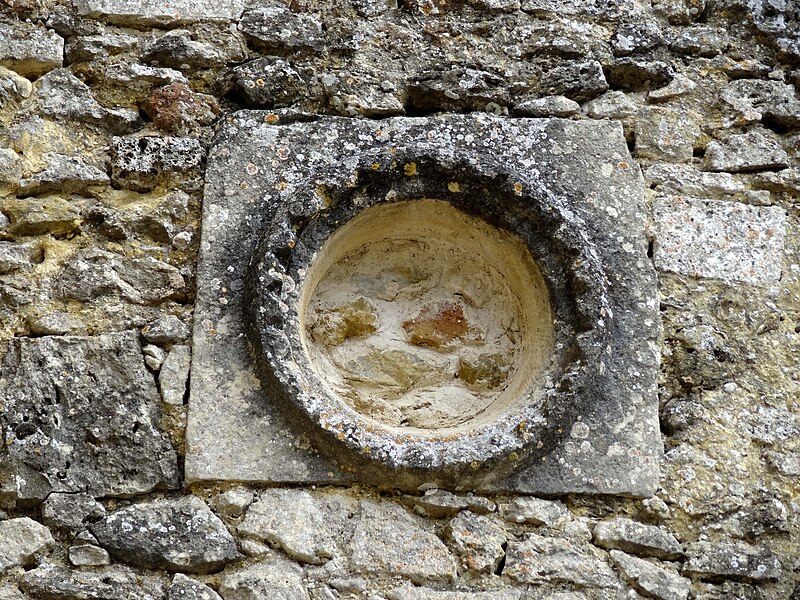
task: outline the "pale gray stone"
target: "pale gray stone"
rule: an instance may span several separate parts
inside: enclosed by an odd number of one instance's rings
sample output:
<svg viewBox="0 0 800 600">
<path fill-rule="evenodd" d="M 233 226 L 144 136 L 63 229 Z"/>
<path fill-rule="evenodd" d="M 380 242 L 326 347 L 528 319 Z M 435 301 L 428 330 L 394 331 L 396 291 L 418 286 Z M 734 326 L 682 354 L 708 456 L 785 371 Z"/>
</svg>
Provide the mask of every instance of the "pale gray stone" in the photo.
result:
<svg viewBox="0 0 800 600">
<path fill-rule="evenodd" d="M 192 495 L 173 500 L 167 499 L 133 505 L 115 512 L 89 528 L 101 544 L 116 559 L 139 567 L 189 573 L 207 573 L 221 570 L 226 564 L 240 557 L 235 541 L 220 519 L 213 514 L 203 500 Z"/>
<path fill-rule="evenodd" d="M 23 174 L 22 167 L 22 161 L 18 154 L 9 148 L 0 148 L 0 191 L 6 190 L 11 191 L 15 190 Z"/>
<path fill-rule="evenodd" d="M 636 157 L 662 161 L 690 161 L 693 156 L 694 141 L 701 135 L 699 128 L 686 112 L 664 107 L 644 107 L 639 113 L 635 125 Z"/>
<path fill-rule="evenodd" d="M 41 113 L 59 120 L 80 122 L 105 127 L 113 133 L 121 134 L 135 129 L 140 120 L 137 111 L 124 108 L 106 109 L 98 103 L 89 87 L 67 69 L 55 69 L 35 81 L 35 87 Z"/>
<path fill-rule="evenodd" d="M 655 89 L 648 92 L 648 99 L 657 102 L 664 101 L 685 96 L 691 93 L 697 88 L 697 84 L 691 79 L 681 74 L 676 74 L 675 78 L 667 85 L 661 88 Z"/>
<path fill-rule="evenodd" d="M 104 566 L 110 564 L 110 558 L 109 554 L 105 549 L 89 544 L 71 546 L 68 551 L 69 560 L 72 565 L 80 567 L 85 566 Z"/>
<path fill-rule="evenodd" d="M 199 21 L 235 21 L 241 16 L 245 4 L 244 0 L 218 0 L 211 4 L 197 0 L 176 0 L 166 3 L 155 0 L 76 0 L 75 5 L 78 14 L 85 17 L 104 20 L 110 23 L 126 26 L 161 26 L 188 23 Z"/>
<path fill-rule="evenodd" d="M 701 541 L 689 545 L 686 551 L 687 559 L 682 569 L 682 574 L 708 581 L 736 580 L 756 583 L 781 580 L 783 573 L 781 562 L 769 549 L 755 546 L 742 542 L 711 542 Z"/>
<path fill-rule="evenodd" d="M 613 88 L 628 92 L 639 92 L 663 87 L 670 83 L 675 74 L 674 68 L 666 62 L 654 60 L 650 60 L 634 57 L 617 58 L 612 64 L 606 66 L 605 72 L 608 82 Z"/>
<path fill-rule="evenodd" d="M 297 105 L 304 106 L 311 100 L 319 100 L 312 91 L 314 75 L 282 58 L 269 56 L 260 57 L 237 66 L 232 69 L 230 77 L 230 86 L 242 99 L 245 105 L 269 108 L 279 108 Z"/>
<path fill-rule="evenodd" d="M 198 40 L 193 39 L 190 30 L 178 29 L 166 32 L 145 47 L 141 55 L 142 61 L 174 68 L 179 68 L 183 65 L 194 67 L 207 68 L 224 64 L 228 58 L 226 54 L 230 53 L 229 49 L 216 47 L 215 45 Z M 244 57 L 234 54 L 230 58 L 235 59 Z"/>
<path fill-rule="evenodd" d="M 570 514 L 566 507 L 562 502 L 555 500 L 546 500 L 532 497 L 520 496 L 507 503 L 500 503 L 500 515 L 509 522 L 520 524 L 545 525 L 552 528 L 560 521 L 569 518 Z"/>
<path fill-rule="evenodd" d="M 39 505 L 54 489 L 46 477 L 17 458 L 0 453 L 0 500 L 4 505 L 24 507 Z"/>
<path fill-rule="evenodd" d="M 694 56 L 711 57 L 721 54 L 726 49 L 729 42 L 726 30 L 722 28 L 705 26 L 696 26 L 682 29 L 672 42 L 669 49 L 679 54 Z"/>
<path fill-rule="evenodd" d="M 23 196 L 39 195 L 54 192 L 65 194 L 81 194 L 86 192 L 89 187 L 109 185 L 110 179 L 105 172 L 92 165 L 87 163 L 79 156 L 67 156 L 49 153 L 44 156 L 47 165 L 45 169 L 36 173 L 29 178 L 20 180 L 18 194 Z"/>
<path fill-rule="evenodd" d="M 22 517 L 0 521 L 0 574 L 4 573 L 14 567 L 28 565 L 35 555 L 44 553 L 54 546 L 55 542 L 47 527 L 27 517 Z"/>
<path fill-rule="evenodd" d="M 439 538 L 423 528 L 419 522 L 402 508 L 390 502 L 378 503 L 364 499 L 359 505 L 359 513 L 356 519 L 355 530 L 347 549 L 354 569 L 365 575 L 403 576 L 417 583 L 433 580 L 453 581 L 456 575 L 455 561 Z"/>
<path fill-rule="evenodd" d="M 299 50 L 314 51 L 320 51 L 324 44 L 324 37 L 321 23 L 315 16 L 308 14 L 296 13 L 283 4 L 277 4 L 270 6 L 263 6 L 245 11 L 239 23 L 239 28 L 245 35 L 250 43 L 256 48 L 270 54 L 283 51 L 290 51 L 295 52 Z"/>
<path fill-rule="evenodd" d="M 170 586 L 168 600 L 222 600 L 222 598 L 212 589 L 201 582 L 178 572 L 174 577 Z"/>
<path fill-rule="evenodd" d="M 258 501 L 251 505 L 243 521 L 238 528 L 238 533 L 266 541 L 277 546 L 295 560 L 316 564 L 324 562 L 339 553 L 338 543 L 342 538 L 344 528 L 349 516 L 355 509 L 354 501 L 340 494 L 311 495 L 308 491 L 297 489 L 270 489 L 262 492 Z"/>
<path fill-rule="evenodd" d="M 593 531 L 593 539 L 595 544 L 606 549 L 616 549 L 642 556 L 650 556 L 665 560 L 675 560 L 683 555 L 682 548 L 673 535 L 656 526 L 643 524 L 624 517 L 620 517 L 598 522 Z"/>
<path fill-rule="evenodd" d="M 8 68 L 25 77 L 33 78 L 38 77 L 51 70 L 61 66 L 63 60 L 64 44 L 64 39 L 54 31 L 22 22 L 0 23 L 0 66 Z"/>
<path fill-rule="evenodd" d="M 154 371 L 158 371 L 161 367 L 164 361 L 166 354 L 164 350 L 160 347 L 152 344 L 148 344 L 142 348 L 145 362 L 148 367 L 149 368 Z M 164 395 L 162 390 L 162 400 Z"/>
<path fill-rule="evenodd" d="M 28 270 L 32 268 L 35 262 L 42 258 L 43 254 L 42 248 L 40 242 L 16 242 L 0 241 L 0 274 L 4 274 L 20 270 Z"/>
<path fill-rule="evenodd" d="M 298 566 L 282 557 L 271 554 L 257 564 L 233 571 L 227 570 L 222 577 L 220 593 L 225 600 L 263 600 L 267 598 L 274 598 L 284 600 L 311 600 L 303 582 L 303 572 Z"/>
<path fill-rule="evenodd" d="M 113 55 L 121 54 L 121 52 L 134 49 L 140 40 L 136 35 L 106 31 L 101 34 L 75 36 L 69 39 L 66 48 L 66 55 L 68 63 L 88 61 L 102 61 Z"/>
<path fill-rule="evenodd" d="M 615 56 L 626 56 L 636 53 L 643 52 L 664 44 L 665 38 L 660 28 L 655 22 L 649 21 L 637 21 L 628 23 L 621 23 L 618 27 L 611 41 L 613 52 Z"/>
<path fill-rule="evenodd" d="M 189 347 L 184 345 L 174 345 L 160 367 L 159 384 L 163 401 L 168 404 L 177 405 L 183 405 L 191 363 L 191 352 Z"/>
<path fill-rule="evenodd" d="M 75 533 L 85 528 L 88 523 L 102 519 L 106 514 L 105 508 L 90 495 L 85 493 L 51 493 L 42 505 L 42 515 L 44 523 L 54 529 L 60 529 L 68 532 Z"/>
<path fill-rule="evenodd" d="M 240 517 L 244 511 L 254 501 L 254 494 L 251 490 L 241 487 L 237 487 L 218 494 L 211 501 L 213 508 L 219 513 L 235 518 Z"/>
<path fill-rule="evenodd" d="M 19 103 L 31 96 L 33 89 L 32 83 L 26 78 L 11 70 L 4 67 L 0 66 L 0 106 L 5 106 L 12 102 Z M 0 166 L 0 178 L 4 172 Z M 4 151 L 7 149 L 0 149 Z"/>
<path fill-rule="evenodd" d="M 745 184 L 730 173 L 711 173 L 700 171 L 691 165 L 669 164 L 655 164 L 645 169 L 644 174 L 646 181 L 657 184 L 659 192 L 681 194 L 699 197 L 732 195 L 745 192 Z"/>
<path fill-rule="evenodd" d="M 485 514 L 495 510 L 496 506 L 493 502 L 481 496 L 467 495 L 456 495 L 445 490 L 433 489 L 426 491 L 423 496 L 404 496 L 403 500 L 414 507 L 415 512 L 422 515 L 437 518 L 453 516 L 460 511 L 467 509 L 475 513 Z"/>
<path fill-rule="evenodd" d="M 189 338 L 190 332 L 188 327 L 177 317 L 173 315 L 166 315 L 146 325 L 142 330 L 142 336 L 149 342 L 162 345 L 183 342 Z"/>
<path fill-rule="evenodd" d="M 617 576 L 608 564 L 594 556 L 586 550 L 564 539 L 548 538 L 532 534 L 521 542 L 511 541 L 508 546 L 504 573 L 512 579 L 521 583 L 531 583 L 538 584 L 546 582 L 559 583 L 571 583 L 582 586 L 609 589 L 619 589 L 619 582 Z"/>
<path fill-rule="evenodd" d="M 70 337 L 13 338 L 0 373 L 0 402 L 4 407 L 2 421 L 8 454 L 15 460 L 42 474 L 55 492 L 85 491 L 95 496 L 115 496 L 145 493 L 157 488 L 174 488 L 178 483 L 177 457 L 168 440 L 157 428 L 159 399 L 152 376 L 146 371 L 137 332 L 122 332 L 86 338 Z"/>
<path fill-rule="evenodd" d="M 164 174 L 175 173 L 183 173 L 199 166 L 206 155 L 198 139 L 183 137 L 157 137 L 147 136 L 138 138 L 128 137 L 116 137 L 112 139 L 111 148 L 112 180 L 122 187 L 142 192 L 148 191 L 156 187 Z"/>
<path fill-rule="evenodd" d="M 613 562 L 623 576 L 636 590 L 645 595 L 660 600 L 687 600 L 691 585 L 691 580 L 683 577 L 677 573 L 666 569 L 651 562 L 624 553 L 617 550 L 611 550 L 610 554 Z"/>
<path fill-rule="evenodd" d="M 26 600 L 21 593 L 18 588 L 14 585 L 9 583 L 10 584 L 0 584 L 0 600 Z"/>
<path fill-rule="evenodd" d="M 708 171 L 745 172 L 751 172 L 769 170 L 779 170 L 789 166 L 789 159 L 787 153 L 781 146 L 778 140 L 758 131 L 751 131 L 747 133 L 730 135 L 722 141 L 713 141 L 708 144 L 705 155 L 705 166 Z"/>
<path fill-rule="evenodd" d="M 754 186 L 771 192 L 788 193 L 795 193 L 800 194 L 800 168 L 795 167 L 776 172 L 764 172 L 753 176 L 753 182 Z"/>
<path fill-rule="evenodd" d="M 601 96 L 590 101 L 584 106 L 584 110 L 589 117 L 599 119 L 619 119 L 631 116 L 637 113 L 638 108 L 637 104 L 633 98 L 621 91 L 610 91 Z"/>
<path fill-rule="evenodd" d="M 449 546 L 458 557 L 464 570 L 473 572 L 489 574 L 496 573 L 499 566 L 505 555 L 504 547 L 508 539 L 508 534 L 499 518 L 475 514 L 469 511 L 463 511 L 450 520 L 445 530 L 445 535 L 449 542 Z"/>
<path fill-rule="evenodd" d="M 154 86 L 161 86 L 173 83 L 180 83 L 188 85 L 188 80 L 181 71 L 171 68 L 143 65 L 136 63 L 118 62 L 106 66 L 104 70 L 105 79 L 109 84 L 127 87 L 131 92 L 137 88 L 143 91 L 148 91 Z"/>
<path fill-rule="evenodd" d="M 31 333 L 35 335 L 84 335 L 86 332 L 86 324 L 78 317 L 68 313 L 59 311 L 55 311 L 38 318 L 30 324 Z"/>
<path fill-rule="evenodd" d="M 508 588 L 480 592 L 452 591 L 438 591 L 430 588 L 422 587 L 415 587 L 407 584 L 393 589 L 387 593 L 387 600 L 520 600 L 522 597 L 522 591 Z"/>
<path fill-rule="evenodd" d="M 513 113 L 521 116 L 538 117 L 568 117 L 576 115 L 580 113 L 580 105 L 576 102 L 564 96 L 555 95 L 557 96 L 548 96 L 541 98 L 533 98 L 521 101 L 514 106 Z"/>
<path fill-rule="evenodd" d="M 159 576 L 143 575 L 121 566 L 110 566 L 93 569 L 71 569 L 49 564 L 45 564 L 24 574 L 20 587 L 29 597 L 39 599 L 66 600 L 162 600 L 165 596 L 166 590 L 165 581 Z"/>
<path fill-rule="evenodd" d="M 654 257 L 658 269 L 695 277 L 704 277 L 763 286 L 773 285 L 780 279 L 786 226 L 786 212 L 778 207 L 755 207 L 734 202 L 707 200 L 682 196 L 659 196 L 654 203 L 655 235 Z"/>
<path fill-rule="evenodd" d="M 173 266 L 148 256 L 141 258 L 131 258 L 95 248 L 90 248 L 76 254 L 66 266 L 57 279 L 56 288 L 61 296 L 68 299 L 91 302 L 105 296 L 120 297 L 135 304 L 154 305 L 170 300 L 182 298 L 185 292 L 185 282 L 178 269 Z"/>
</svg>

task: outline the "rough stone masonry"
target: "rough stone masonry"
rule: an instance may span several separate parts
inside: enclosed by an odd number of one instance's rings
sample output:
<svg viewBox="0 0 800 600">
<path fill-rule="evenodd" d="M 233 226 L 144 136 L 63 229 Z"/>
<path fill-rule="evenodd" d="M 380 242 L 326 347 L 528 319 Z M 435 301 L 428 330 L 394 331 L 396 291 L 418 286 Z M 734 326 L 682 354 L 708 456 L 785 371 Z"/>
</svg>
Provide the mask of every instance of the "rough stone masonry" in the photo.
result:
<svg viewBox="0 0 800 600">
<path fill-rule="evenodd" d="M 780 0 L 309 0 L 258 2 L 247 0 L 4 0 L 0 6 L 0 552 L 0 599 L 118 600 L 127 599 L 604 600 L 608 599 L 793 600 L 800 598 L 800 228 L 800 5 Z M 253 114 L 252 128 L 308 127 L 335 116 L 348 132 L 403 126 L 416 118 L 497 121 L 510 130 L 521 117 L 607 123 L 623 131 L 632 172 L 642 171 L 643 214 L 623 232 L 646 240 L 639 252 L 659 277 L 653 306 L 658 354 L 659 479 L 645 496 L 504 491 L 462 491 L 432 484 L 403 490 L 360 483 L 304 458 L 284 465 L 297 479 L 269 484 L 204 476 L 186 483 L 187 420 L 193 340 L 230 335 L 229 324 L 194 317 L 197 288 L 222 307 L 240 297 L 248 282 L 233 276 L 198 281 L 198 254 L 218 241 L 201 229 L 207 154 L 225 151 L 217 131 Z M 261 163 L 255 159 L 232 185 L 245 197 L 252 178 L 270 173 L 276 195 L 296 185 L 286 164 L 310 165 L 318 158 L 296 146 Z M 594 441 L 580 424 L 563 433 L 576 461 Z M 275 441 L 308 456 L 316 440 L 286 431 Z M 229 372 L 241 393 L 263 393 L 255 375 Z M 226 417 L 224 406 L 204 419 L 209 430 Z M 491 166 L 490 142 L 474 159 Z M 352 152 L 330 138 L 331 155 Z M 614 425 L 623 432 L 637 424 L 621 419 Z M 229 438 L 249 432 L 219 428 Z M 205 216 L 224 223 L 225 211 Z"/>
</svg>

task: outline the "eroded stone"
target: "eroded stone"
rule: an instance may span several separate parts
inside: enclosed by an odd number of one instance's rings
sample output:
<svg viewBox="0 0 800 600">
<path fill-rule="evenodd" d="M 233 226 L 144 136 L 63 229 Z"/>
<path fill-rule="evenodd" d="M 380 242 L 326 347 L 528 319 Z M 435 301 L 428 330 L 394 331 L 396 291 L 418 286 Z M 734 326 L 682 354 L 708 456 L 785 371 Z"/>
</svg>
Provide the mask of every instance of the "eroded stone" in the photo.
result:
<svg viewBox="0 0 800 600">
<path fill-rule="evenodd" d="M 708 171 L 749 172 L 783 169 L 789 167 L 789 159 L 787 153 L 781 146 L 778 140 L 758 131 L 751 131 L 744 134 L 733 134 L 721 141 L 714 141 L 708 144 L 705 155 L 705 166 Z"/>
<path fill-rule="evenodd" d="M 501 521 L 496 517 L 485 516 L 476 514 L 469 511 L 464 511 L 449 521 L 445 533 L 452 549 L 458 555 L 465 570 L 481 573 L 496 573 L 501 561 L 505 556 L 505 545 L 508 539 L 508 535 Z"/>
<path fill-rule="evenodd" d="M 141 575 L 121 566 L 109 566 L 97 569 L 76 570 L 53 565 L 47 563 L 24 574 L 20 588 L 32 598 L 96 600 L 161 600 L 165 594 L 165 582 L 161 577 L 149 575 Z"/>
<path fill-rule="evenodd" d="M 755 583 L 780 580 L 783 572 L 781 562 L 769 549 L 757 547 L 743 542 L 696 542 L 688 546 L 686 551 L 687 559 L 682 569 L 682 574 L 710 581 L 720 581 L 728 579 Z"/>
<path fill-rule="evenodd" d="M 222 600 L 222 598 L 212 589 L 201 582 L 180 573 L 177 573 L 174 577 L 170 586 L 168 600 Z"/>
<path fill-rule="evenodd" d="M 36 554 L 43 553 L 56 544 L 48 528 L 41 524 L 27 517 L 22 517 L 0 521 L 0 573 L 4 573 L 14 567 L 19 566 L 27 566 Z"/>
<path fill-rule="evenodd" d="M 257 563 L 251 566 L 231 571 L 226 571 L 222 578 L 220 592 L 225 600 L 261 600 L 267 598 L 280 598 L 284 600 L 311 600 L 303 581 L 303 573 L 299 566 L 276 554 L 268 554 Z"/>
<path fill-rule="evenodd" d="M 680 545 L 673 535 L 655 526 L 640 523 L 622 517 L 600 522 L 595 526 L 593 533 L 594 544 L 609 549 L 618 549 L 635 555 L 651 556 L 665 560 L 673 560 L 679 558 L 683 553 Z"/>
<path fill-rule="evenodd" d="M 63 60 L 64 44 L 64 39 L 54 31 L 22 22 L 12 22 L 12 24 L 0 24 L 0 66 L 7 67 L 25 77 L 33 78 L 38 77 L 51 70 L 61 66 Z"/>
<path fill-rule="evenodd" d="M 691 580 L 646 560 L 625 554 L 617 550 L 611 550 L 610 554 L 613 562 L 620 571 L 625 579 L 638 591 L 658 600 L 687 600 L 691 585 Z"/>
</svg>

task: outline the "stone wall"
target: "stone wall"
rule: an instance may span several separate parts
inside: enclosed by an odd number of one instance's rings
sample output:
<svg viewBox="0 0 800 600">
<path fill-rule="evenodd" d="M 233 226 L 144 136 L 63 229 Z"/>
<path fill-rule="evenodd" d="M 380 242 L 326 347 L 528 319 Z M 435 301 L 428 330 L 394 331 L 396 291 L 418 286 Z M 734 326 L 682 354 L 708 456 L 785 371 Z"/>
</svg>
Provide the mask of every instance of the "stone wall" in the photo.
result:
<svg viewBox="0 0 800 600">
<path fill-rule="evenodd" d="M 253 5 L 241 0 L 74 0 L 2 0 L 0 26 L 0 329 L 2 433 L 0 472 L 0 599 L 247 599 L 500 600 L 658 598 L 797 600 L 800 596 L 800 390 L 796 357 L 800 351 L 800 34 L 798 5 L 780 0 L 313 0 Z M 650 256 L 658 269 L 662 322 L 660 413 L 664 448 L 659 492 L 651 498 L 483 496 L 423 488 L 416 494 L 383 492 L 364 486 L 257 486 L 184 482 L 186 403 L 206 152 L 221 121 L 240 107 L 266 109 L 270 124 L 315 120 L 320 114 L 370 119 L 484 111 L 500 116 L 619 120 L 645 178 L 649 212 Z"/>
</svg>

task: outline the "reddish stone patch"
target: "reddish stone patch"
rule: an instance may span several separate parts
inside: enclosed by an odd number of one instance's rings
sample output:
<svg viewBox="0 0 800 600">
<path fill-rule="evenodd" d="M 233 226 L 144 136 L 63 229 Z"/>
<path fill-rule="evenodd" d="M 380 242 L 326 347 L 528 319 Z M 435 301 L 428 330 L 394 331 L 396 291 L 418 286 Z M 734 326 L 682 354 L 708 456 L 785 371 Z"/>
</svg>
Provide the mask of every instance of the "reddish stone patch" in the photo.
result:
<svg viewBox="0 0 800 600">
<path fill-rule="evenodd" d="M 220 106 L 214 97 L 192 91 L 190 87 L 182 83 L 172 83 L 157 90 L 146 100 L 144 110 L 151 119 L 156 127 L 167 132 L 180 133 L 187 131 L 197 126 L 209 125 L 218 117 L 221 112 Z"/>
<path fill-rule="evenodd" d="M 455 301 L 440 301 L 425 304 L 416 316 L 411 319 L 404 321 L 402 325 L 410 344 L 429 346 L 435 348 L 440 348 L 448 345 L 457 339 L 461 339 L 469 333 L 469 324 L 465 317 L 462 305 Z"/>
</svg>

